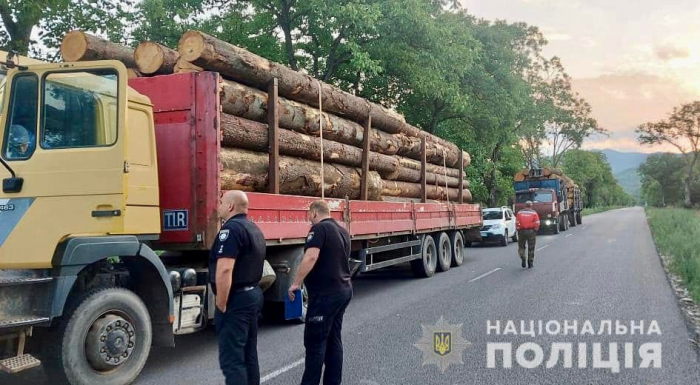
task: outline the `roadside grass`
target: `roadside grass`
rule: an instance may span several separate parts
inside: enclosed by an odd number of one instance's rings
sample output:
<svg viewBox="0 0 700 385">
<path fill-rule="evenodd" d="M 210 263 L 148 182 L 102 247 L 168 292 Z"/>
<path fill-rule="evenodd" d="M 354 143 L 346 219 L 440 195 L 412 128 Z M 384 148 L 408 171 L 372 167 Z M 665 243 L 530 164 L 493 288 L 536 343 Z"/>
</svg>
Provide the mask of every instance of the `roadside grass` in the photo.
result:
<svg viewBox="0 0 700 385">
<path fill-rule="evenodd" d="M 671 272 L 681 278 L 696 303 L 700 302 L 700 211 L 696 210 L 679 208 L 647 208 L 646 212 L 653 237 L 660 254 L 665 257 L 669 257 L 668 267 Z"/>
<path fill-rule="evenodd" d="M 600 213 L 602 212 L 623 208 L 628 206 L 604 206 L 602 207 L 585 208 L 581 211 L 583 216 Z"/>
</svg>

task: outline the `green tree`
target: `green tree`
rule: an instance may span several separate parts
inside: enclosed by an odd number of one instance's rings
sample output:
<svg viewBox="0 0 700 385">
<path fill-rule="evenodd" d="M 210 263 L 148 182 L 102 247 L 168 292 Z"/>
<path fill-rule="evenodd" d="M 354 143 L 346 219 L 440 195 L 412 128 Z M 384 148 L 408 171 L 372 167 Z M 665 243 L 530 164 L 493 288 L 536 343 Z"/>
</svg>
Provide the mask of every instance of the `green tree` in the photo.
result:
<svg viewBox="0 0 700 385">
<path fill-rule="evenodd" d="M 0 17 L 2 21 L 0 37 L 0 47 L 13 50 L 26 56 L 35 42 L 31 40 L 32 31 L 36 28 L 39 32 L 39 36 L 42 44 L 49 48 L 58 48 L 64 34 L 68 31 L 74 29 L 83 29 L 107 35 L 111 39 L 115 41 L 126 42 L 124 38 L 127 26 L 132 18 L 130 11 L 132 0 L 12 0 L 0 0 Z M 35 48 L 32 52 L 33 56 L 37 56 L 48 59 L 55 59 L 57 55 Z"/>
<path fill-rule="evenodd" d="M 594 207 L 618 205 L 628 205 L 633 203 L 633 198 L 627 194 L 624 190 L 617 182 L 613 174 L 610 166 L 604 154 L 597 152 L 574 149 L 566 152 L 562 157 L 562 168 L 565 174 L 572 178 L 579 186 L 582 190 L 585 207 Z"/>
<path fill-rule="evenodd" d="M 684 165 L 683 159 L 678 154 L 665 153 L 650 155 L 645 162 L 639 166 L 639 170 L 642 180 L 642 187 L 644 195 L 649 200 L 647 195 L 651 194 L 658 197 L 658 205 L 663 207 L 669 204 L 675 204 L 683 200 L 683 193 L 684 185 L 683 183 Z"/>
<path fill-rule="evenodd" d="M 669 144 L 678 149 L 681 154 L 686 166 L 686 174 L 684 180 L 684 204 L 689 208 L 692 204 L 691 191 L 694 178 L 695 167 L 700 156 L 700 101 L 695 101 L 675 108 L 668 118 L 657 122 L 650 122 L 639 126 L 636 131 L 639 135 L 638 139 L 641 144 L 651 145 L 665 143 Z"/>
</svg>

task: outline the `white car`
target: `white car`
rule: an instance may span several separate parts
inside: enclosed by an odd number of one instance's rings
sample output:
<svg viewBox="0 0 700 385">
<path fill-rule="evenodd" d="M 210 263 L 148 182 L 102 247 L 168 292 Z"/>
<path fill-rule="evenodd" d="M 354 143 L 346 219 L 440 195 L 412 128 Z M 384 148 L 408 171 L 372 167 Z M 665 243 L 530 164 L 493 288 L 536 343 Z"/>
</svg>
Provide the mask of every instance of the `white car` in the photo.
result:
<svg viewBox="0 0 700 385">
<path fill-rule="evenodd" d="M 503 246 L 507 246 L 509 241 L 517 242 L 518 238 L 516 227 L 516 221 L 515 216 L 509 207 L 501 207 L 499 208 L 487 208 L 482 210 L 483 218 L 483 224 L 481 231 L 482 242 L 498 241 Z"/>
</svg>

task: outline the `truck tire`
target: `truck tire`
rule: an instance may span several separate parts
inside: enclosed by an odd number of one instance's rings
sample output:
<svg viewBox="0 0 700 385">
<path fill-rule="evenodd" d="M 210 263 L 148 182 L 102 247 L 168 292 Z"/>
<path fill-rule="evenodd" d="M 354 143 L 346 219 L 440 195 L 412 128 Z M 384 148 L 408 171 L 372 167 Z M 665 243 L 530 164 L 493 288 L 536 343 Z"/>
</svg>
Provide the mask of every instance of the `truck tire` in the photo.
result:
<svg viewBox="0 0 700 385">
<path fill-rule="evenodd" d="M 146 306 L 136 294 L 126 289 L 111 287 L 91 290 L 70 305 L 55 329 L 51 330 L 44 358 L 49 378 L 75 385 L 99 384 L 104 385 L 117 385 L 128 384 L 134 381 L 144 367 L 150 351 L 152 339 L 151 320 Z"/>
<path fill-rule="evenodd" d="M 454 267 L 458 267 L 462 265 L 464 261 L 464 247 L 465 247 L 462 234 L 458 231 L 454 231 L 450 233 L 450 242 L 452 246 L 452 258 L 451 265 Z"/>
<path fill-rule="evenodd" d="M 576 213 L 575 212 L 571 212 L 573 213 L 570 213 L 569 218 L 570 227 L 576 227 L 577 225 L 576 217 Z"/>
<path fill-rule="evenodd" d="M 411 261 L 411 267 L 413 272 L 417 277 L 426 278 L 431 277 L 435 274 L 437 262 L 437 251 L 435 243 L 432 236 L 424 235 L 421 247 L 421 258 L 416 260 Z"/>
<path fill-rule="evenodd" d="M 562 219 L 562 222 L 564 226 L 564 231 L 568 231 L 569 229 L 569 217 L 567 213 Z"/>
<path fill-rule="evenodd" d="M 557 221 L 554 225 L 553 228 L 553 233 L 555 234 L 559 234 L 560 232 L 560 223 L 558 218 Z"/>
<path fill-rule="evenodd" d="M 579 225 L 583 224 L 582 223 L 582 216 L 580 211 L 576 213 L 576 220 Z"/>
<path fill-rule="evenodd" d="M 433 237 L 436 244 L 437 251 L 438 255 L 437 264 L 437 271 L 442 272 L 447 271 L 451 267 L 452 259 L 452 245 L 449 236 L 444 232 L 436 233 Z"/>
</svg>

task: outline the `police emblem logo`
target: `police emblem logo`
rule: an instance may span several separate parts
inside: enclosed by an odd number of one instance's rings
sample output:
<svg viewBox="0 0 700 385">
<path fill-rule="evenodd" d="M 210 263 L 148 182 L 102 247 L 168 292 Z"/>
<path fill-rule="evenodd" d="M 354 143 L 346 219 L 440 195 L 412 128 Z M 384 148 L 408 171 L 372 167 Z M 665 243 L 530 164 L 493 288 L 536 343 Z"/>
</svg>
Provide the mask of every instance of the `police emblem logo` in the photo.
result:
<svg viewBox="0 0 700 385">
<path fill-rule="evenodd" d="M 464 349 L 472 343 L 462 338 L 462 324 L 453 325 L 446 322 L 442 315 L 435 325 L 421 325 L 423 334 L 422 338 L 414 346 L 423 352 L 423 366 L 431 364 L 435 364 L 443 374 L 451 364 L 457 365 L 464 363 L 462 359 Z"/>
<path fill-rule="evenodd" d="M 219 241 L 222 242 L 226 240 L 228 238 L 230 230 L 226 229 L 222 229 L 219 233 Z"/>
<path fill-rule="evenodd" d="M 314 233 L 313 231 L 309 233 L 306 239 L 306 242 L 310 242 L 313 239 Z"/>
<path fill-rule="evenodd" d="M 434 342 L 433 351 L 437 354 L 441 356 L 445 356 L 451 353 L 451 332 L 434 332 Z"/>
</svg>

